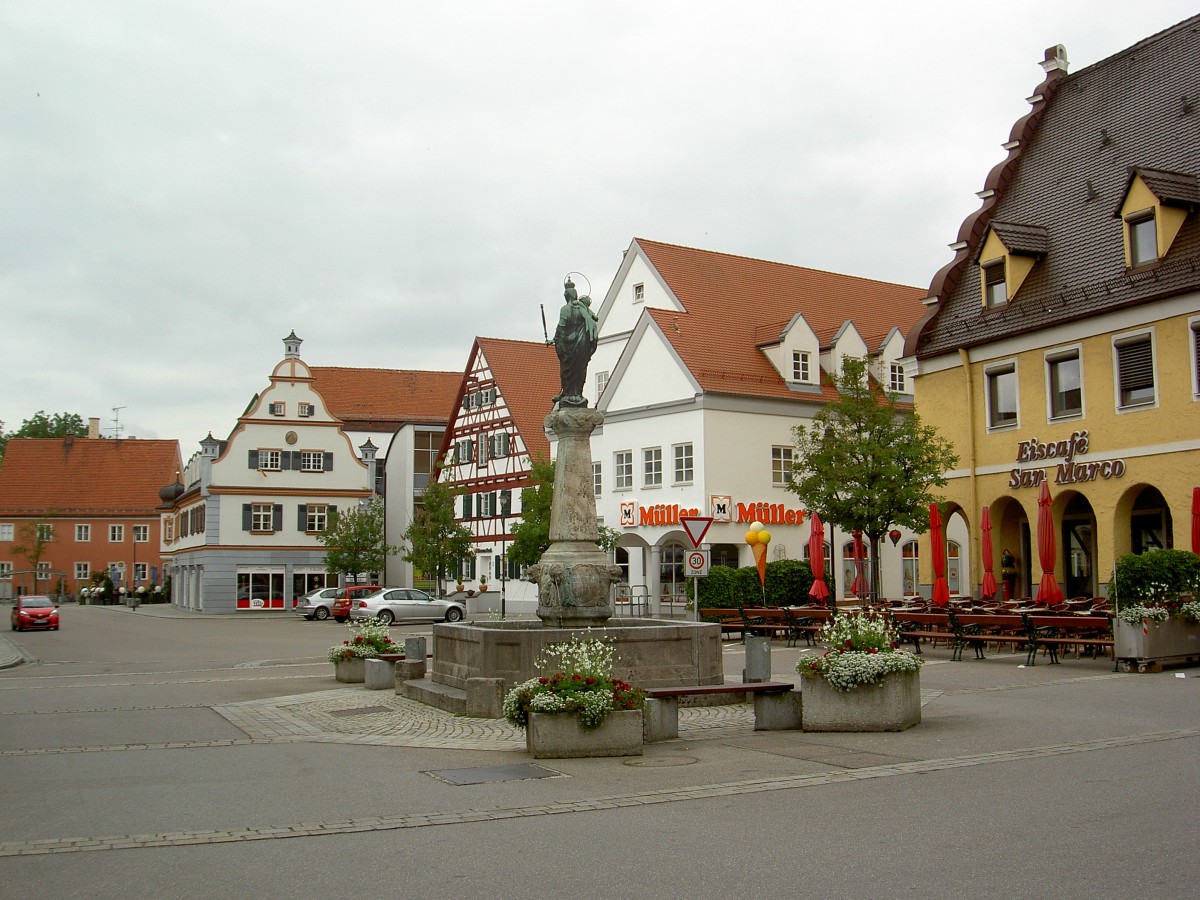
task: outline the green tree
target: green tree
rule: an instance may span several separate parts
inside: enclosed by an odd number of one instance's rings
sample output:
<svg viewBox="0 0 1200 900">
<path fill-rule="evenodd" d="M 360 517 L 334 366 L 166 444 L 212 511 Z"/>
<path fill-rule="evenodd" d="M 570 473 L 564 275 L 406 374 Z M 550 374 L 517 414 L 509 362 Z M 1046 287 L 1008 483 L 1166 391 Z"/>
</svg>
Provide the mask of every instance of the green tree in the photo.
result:
<svg viewBox="0 0 1200 900">
<path fill-rule="evenodd" d="M 52 540 L 53 530 L 53 525 L 45 520 L 36 523 L 32 522 L 21 524 L 17 529 L 17 539 L 20 543 L 14 543 L 11 548 L 12 555 L 23 557 L 27 562 L 31 573 L 29 577 L 30 593 L 36 593 L 37 570 L 44 554 L 46 545 Z"/>
<path fill-rule="evenodd" d="M 533 458 L 531 462 L 530 478 L 534 484 L 521 490 L 521 520 L 512 527 L 514 540 L 506 553 L 510 561 L 522 567 L 530 566 L 536 563 L 549 546 L 549 535 L 555 466 L 553 461 L 543 458 Z"/>
<path fill-rule="evenodd" d="M 25 420 L 17 431 L 10 434 L 4 431 L 4 423 L 0 421 L 0 460 L 2 460 L 9 440 L 13 438 L 47 438 L 64 437 L 68 435 L 85 436 L 87 432 L 86 425 L 80 415 L 73 413 L 58 413 L 51 415 L 40 409 L 34 416 Z"/>
<path fill-rule="evenodd" d="M 869 378 L 865 360 L 846 357 L 840 374 L 832 377 L 840 398 L 822 408 L 809 424 L 793 428 L 795 442 L 790 489 L 798 495 L 808 508 L 847 533 L 860 530 L 870 539 L 871 587 L 876 590 L 879 583 L 879 551 L 881 540 L 894 525 L 921 533 L 928 528 L 928 506 L 935 498 L 931 489 L 946 485 L 944 473 L 958 463 L 950 443 L 933 428 L 922 424 L 916 413 L 900 407 L 895 393 L 886 393 Z"/>
<path fill-rule="evenodd" d="M 455 518 L 455 499 L 461 492 L 439 481 L 430 480 L 425 489 L 421 506 L 417 508 L 412 522 L 403 535 L 410 548 L 404 559 L 426 574 L 435 574 L 436 592 L 441 595 L 444 576 L 470 556 L 472 548 L 472 532 Z"/>
<path fill-rule="evenodd" d="M 326 568 L 328 572 L 349 575 L 365 573 L 375 576 L 384 571 L 387 555 L 398 552 L 399 548 L 386 544 L 384 537 L 384 505 L 381 499 L 375 498 L 356 509 L 334 512 L 325 530 L 316 537 L 326 548 Z"/>
</svg>

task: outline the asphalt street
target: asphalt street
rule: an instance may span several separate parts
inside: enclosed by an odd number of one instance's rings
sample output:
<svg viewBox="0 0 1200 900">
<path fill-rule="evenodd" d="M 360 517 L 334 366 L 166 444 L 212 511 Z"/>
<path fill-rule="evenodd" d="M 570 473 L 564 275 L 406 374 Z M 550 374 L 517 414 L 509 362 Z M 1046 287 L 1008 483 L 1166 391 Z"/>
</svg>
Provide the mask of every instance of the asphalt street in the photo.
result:
<svg viewBox="0 0 1200 900">
<path fill-rule="evenodd" d="M 648 745 L 643 758 L 535 761 L 525 753 L 521 735 L 502 722 L 450 716 L 381 691 L 336 684 L 324 650 L 344 637 L 344 626 L 270 615 L 201 617 L 162 607 L 67 607 L 61 632 L 7 633 L 0 647 L 0 835 L 0 896 L 107 897 L 690 897 L 1053 897 L 1197 896 L 1197 751 L 1200 747 L 1200 669 L 1114 674 L 1111 660 L 1065 658 L 1063 665 L 1024 667 L 1024 655 L 991 649 L 986 660 L 950 661 L 948 649 L 932 649 L 922 673 L 923 722 L 902 734 L 754 733 L 748 706 L 682 712 L 680 740 Z M 798 650 L 776 643 L 771 651 L 774 677 L 793 679 Z M 740 680 L 744 649 L 733 640 L 724 644 L 727 680 Z M 392 629 L 395 637 L 430 632 L 418 625 Z"/>
</svg>

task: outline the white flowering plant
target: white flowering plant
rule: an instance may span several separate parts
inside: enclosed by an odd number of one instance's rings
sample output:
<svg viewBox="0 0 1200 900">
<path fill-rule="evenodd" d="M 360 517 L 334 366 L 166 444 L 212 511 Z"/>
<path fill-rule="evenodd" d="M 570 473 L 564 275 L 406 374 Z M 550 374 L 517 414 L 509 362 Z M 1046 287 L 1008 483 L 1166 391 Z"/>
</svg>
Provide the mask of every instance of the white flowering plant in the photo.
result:
<svg viewBox="0 0 1200 900">
<path fill-rule="evenodd" d="M 1179 611 L 1179 615 L 1182 620 L 1191 624 L 1200 624 L 1200 600 L 1191 600 L 1180 604 Z"/>
<path fill-rule="evenodd" d="M 1165 606 L 1154 606 L 1132 605 L 1130 606 L 1122 606 L 1116 613 L 1117 618 L 1130 625 L 1138 625 L 1147 622 L 1159 623 L 1167 621 L 1169 617 L 1169 609 Z"/>
<path fill-rule="evenodd" d="M 376 617 L 364 620 L 346 623 L 352 634 L 351 638 L 328 649 L 328 660 L 333 663 L 350 659 L 366 659 L 375 658 L 382 654 L 401 653 L 401 648 L 390 639 L 389 625 Z"/>
<path fill-rule="evenodd" d="M 573 635 L 570 641 L 548 645 L 535 662 L 536 668 L 553 673 L 527 680 L 511 689 L 505 697 L 503 711 L 507 721 L 519 728 L 527 728 L 529 712 L 577 714 L 584 729 L 597 728 L 613 710 L 642 709 L 645 697 L 642 691 L 613 676 L 613 669 L 617 660 L 611 642 L 591 636 L 590 628 L 586 640 Z"/>
<path fill-rule="evenodd" d="M 922 659 L 899 648 L 896 632 L 889 619 L 878 611 L 866 610 L 833 617 L 822 626 L 817 638 L 829 648 L 822 656 L 801 656 L 796 669 L 803 677 L 822 678 L 839 691 L 850 691 L 860 686 L 878 684 L 889 674 L 920 671 Z"/>
</svg>

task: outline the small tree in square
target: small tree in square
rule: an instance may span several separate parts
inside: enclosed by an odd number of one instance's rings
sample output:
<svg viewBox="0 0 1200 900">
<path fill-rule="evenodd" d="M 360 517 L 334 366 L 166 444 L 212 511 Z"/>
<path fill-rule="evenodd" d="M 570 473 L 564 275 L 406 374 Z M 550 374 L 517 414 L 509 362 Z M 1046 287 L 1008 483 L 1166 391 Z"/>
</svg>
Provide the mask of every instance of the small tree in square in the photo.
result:
<svg viewBox="0 0 1200 900">
<path fill-rule="evenodd" d="M 455 512 L 455 498 L 461 493 L 442 482 L 430 480 L 425 489 L 421 504 L 415 511 L 413 520 L 403 537 L 410 548 L 404 559 L 423 572 L 435 575 L 436 593 L 442 594 L 444 577 L 469 557 L 472 551 L 472 531 L 457 520 Z"/>
<path fill-rule="evenodd" d="M 381 499 L 375 498 L 355 509 L 334 512 L 325 530 L 316 537 L 326 548 L 326 571 L 350 576 L 367 573 L 374 577 L 384 571 L 387 555 L 399 552 L 399 548 L 386 543 L 384 537 L 384 505 Z"/>
</svg>

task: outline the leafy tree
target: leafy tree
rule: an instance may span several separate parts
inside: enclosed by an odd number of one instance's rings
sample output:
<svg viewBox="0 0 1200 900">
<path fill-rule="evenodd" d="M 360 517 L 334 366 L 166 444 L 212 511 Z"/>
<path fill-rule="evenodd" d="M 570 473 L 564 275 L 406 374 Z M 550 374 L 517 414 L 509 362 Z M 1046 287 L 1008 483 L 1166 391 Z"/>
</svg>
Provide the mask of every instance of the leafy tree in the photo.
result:
<svg viewBox="0 0 1200 900">
<path fill-rule="evenodd" d="M 45 411 L 39 410 L 33 417 L 25 420 L 17 431 L 10 434 L 4 432 L 4 423 L 0 421 L 0 460 L 2 460 L 9 440 L 13 438 L 47 438 L 64 437 L 68 435 L 83 436 L 87 433 L 86 425 L 80 415 L 73 413 L 57 413 L 49 416 Z"/>
<path fill-rule="evenodd" d="M 469 557 L 472 551 L 472 531 L 460 524 L 455 517 L 454 500 L 461 491 L 452 488 L 442 482 L 432 480 L 426 485 L 421 507 L 417 509 L 413 520 L 403 537 L 411 549 L 403 558 L 424 572 L 435 574 L 437 594 L 441 594 L 443 577 Z"/>
<path fill-rule="evenodd" d="M 1164 549 L 1140 554 L 1126 554 L 1117 561 L 1109 593 L 1118 606 L 1151 605 L 1176 603 L 1181 595 L 1189 594 L 1195 596 L 1200 592 L 1200 556 L 1183 549 Z"/>
<path fill-rule="evenodd" d="M 879 585 L 879 549 L 881 540 L 894 525 L 924 533 L 928 526 L 928 505 L 934 498 L 930 490 L 947 484 L 943 473 L 958 463 L 950 443 L 933 428 L 922 424 L 916 413 L 900 408 L 895 393 L 886 393 L 868 377 L 866 360 L 846 357 L 840 374 L 831 378 L 841 397 L 821 409 L 809 424 L 793 428 L 795 442 L 790 489 L 811 509 L 846 532 L 861 531 L 870 539 L 871 586 Z"/>
<path fill-rule="evenodd" d="M 398 552 L 399 548 L 386 544 L 384 537 L 384 505 L 381 499 L 376 498 L 355 509 L 334 512 L 325 530 L 319 534 L 317 539 L 326 547 L 326 572 L 354 575 L 365 572 L 374 576 L 384 571 L 387 554 Z"/>
<path fill-rule="evenodd" d="M 24 558 L 27 562 L 31 571 L 30 577 L 31 591 L 36 592 L 37 570 L 45 551 L 46 544 L 51 541 L 53 526 L 44 520 L 39 522 L 24 523 L 17 528 L 17 538 L 19 542 L 12 545 L 11 550 L 12 554 Z"/>
<path fill-rule="evenodd" d="M 543 458 L 533 458 L 531 462 L 531 478 L 533 485 L 521 490 L 521 520 L 512 527 L 514 539 L 507 552 L 510 561 L 523 567 L 536 564 L 549 546 L 549 535 L 555 466 L 553 461 Z"/>
</svg>

